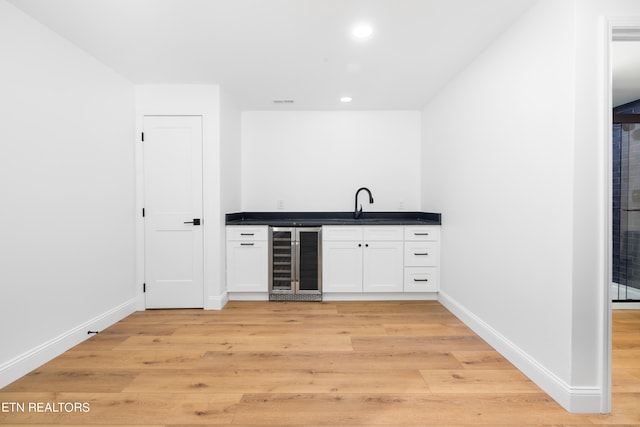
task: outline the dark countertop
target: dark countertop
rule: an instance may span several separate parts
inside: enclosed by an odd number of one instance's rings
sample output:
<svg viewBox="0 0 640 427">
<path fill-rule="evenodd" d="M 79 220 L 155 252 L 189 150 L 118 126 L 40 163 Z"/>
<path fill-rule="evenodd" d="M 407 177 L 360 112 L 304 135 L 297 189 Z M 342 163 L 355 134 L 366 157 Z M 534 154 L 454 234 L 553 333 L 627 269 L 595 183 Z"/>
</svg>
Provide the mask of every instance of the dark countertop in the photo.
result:
<svg viewBox="0 0 640 427">
<path fill-rule="evenodd" d="M 264 225 L 288 227 L 301 226 L 346 225 L 441 225 L 441 213 L 411 212 L 400 211 L 396 212 L 363 212 L 358 220 L 354 218 L 354 212 L 349 212 L 242 212 L 226 214 L 226 225 Z"/>
</svg>

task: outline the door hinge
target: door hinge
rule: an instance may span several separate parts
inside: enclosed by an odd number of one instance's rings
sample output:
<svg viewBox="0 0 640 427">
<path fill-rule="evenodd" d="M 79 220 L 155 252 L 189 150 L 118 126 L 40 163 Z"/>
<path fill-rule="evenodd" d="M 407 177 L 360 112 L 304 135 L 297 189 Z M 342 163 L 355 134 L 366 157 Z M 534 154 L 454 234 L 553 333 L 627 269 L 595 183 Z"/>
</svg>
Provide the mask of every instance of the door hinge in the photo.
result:
<svg viewBox="0 0 640 427">
<path fill-rule="evenodd" d="M 145 215 L 145 208 L 142 208 L 142 216 L 144 219 Z"/>
<path fill-rule="evenodd" d="M 141 135 L 141 141 L 144 142 L 144 132 L 142 132 Z"/>
<path fill-rule="evenodd" d="M 143 293 L 146 293 L 146 283 L 143 283 Z"/>
</svg>

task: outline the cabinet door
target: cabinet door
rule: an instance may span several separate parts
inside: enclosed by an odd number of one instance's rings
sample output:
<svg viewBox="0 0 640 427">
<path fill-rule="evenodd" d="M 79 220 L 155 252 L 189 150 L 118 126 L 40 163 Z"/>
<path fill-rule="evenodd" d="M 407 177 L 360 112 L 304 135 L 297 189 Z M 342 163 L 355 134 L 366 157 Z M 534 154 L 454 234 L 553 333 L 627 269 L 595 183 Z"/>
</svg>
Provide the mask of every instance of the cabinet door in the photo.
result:
<svg viewBox="0 0 640 427">
<path fill-rule="evenodd" d="M 398 242 L 386 241 L 384 242 L 369 242 L 364 244 L 363 281 L 363 286 L 364 292 L 403 292 L 403 242 Z"/>
<path fill-rule="evenodd" d="M 268 292 L 268 251 L 267 242 L 263 241 L 244 242 L 238 241 L 229 241 L 227 244 L 227 290 L 230 292 Z"/>
<path fill-rule="evenodd" d="M 323 275 L 322 279 L 324 292 L 335 292 L 353 293 L 362 292 L 362 243 L 350 241 L 323 241 L 323 270 Z"/>
</svg>

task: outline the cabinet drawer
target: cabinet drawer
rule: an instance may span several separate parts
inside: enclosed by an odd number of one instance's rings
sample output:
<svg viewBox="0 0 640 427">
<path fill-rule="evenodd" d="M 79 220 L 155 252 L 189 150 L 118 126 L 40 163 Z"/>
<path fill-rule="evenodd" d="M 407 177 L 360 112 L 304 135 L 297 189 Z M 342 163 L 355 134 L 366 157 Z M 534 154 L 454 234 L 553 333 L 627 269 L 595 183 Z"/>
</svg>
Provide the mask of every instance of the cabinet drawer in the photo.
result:
<svg viewBox="0 0 640 427">
<path fill-rule="evenodd" d="M 330 241 L 362 241 L 363 235 L 363 231 L 362 227 L 356 226 L 322 226 L 322 232 L 323 240 Z"/>
<path fill-rule="evenodd" d="M 439 266 L 439 242 L 405 242 L 404 261 L 406 267 L 422 267 Z"/>
<path fill-rule="evenodd" d="M 410 226 L 404 228 L 404 239 L 407 241 L 440 241 L 440 226 Z"/>
<path fill-rule="evenodd" d="M 393 226 L 365 226 L 363 231 L 364 241 L 403 241 L 403 227 Z"/>
<path fill-rule="evenodd" d="M 266 241 L 268 238 L 268 226 L 227 226 L 227 240 L 232 241 Z"/>
<path fill-rule="evenodd" d="M 404 274 L 404 292 L 436 292 L 439 288 L 439 269 L 434 267 L 406 267 Z"/>
</svg>

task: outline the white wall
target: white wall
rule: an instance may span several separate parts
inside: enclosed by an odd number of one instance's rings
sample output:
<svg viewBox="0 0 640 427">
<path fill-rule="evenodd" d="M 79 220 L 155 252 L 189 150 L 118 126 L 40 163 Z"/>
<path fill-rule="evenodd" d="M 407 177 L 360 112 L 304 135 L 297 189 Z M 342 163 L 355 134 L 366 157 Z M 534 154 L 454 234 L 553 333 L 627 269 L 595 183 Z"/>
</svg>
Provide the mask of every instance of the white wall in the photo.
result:
<svg viewBox="0 0 640 427">
<path fill-rule="evenodd" d="M 220 131 L 221 157 L 220 171 L 221 179 L 221 207 L 220 228 L 224 227 L 225 213 L 241 211 L 241 112 L 234 103 L 231 96 L 221 89 L 220 109 L 221 115 L 221 127 Z M 226 258 L 222 258 L 221 267 L 218 273 L 218 280 L 221 285 L 220 292 L 226 292 Z M 222 256 L 226 256 L 226 239 L 221 239 L 219 243 Z"/>
<path fill-rule="evenodd" d="M 354 209 L 354 194 L 360 186 L 369 187 L 375 200 L 370 206 L 364 194 L 361 199 L 364 211 L 420 210 L 420 112 L 410 111 L 296 111 L 251 111 L 242 113 L 242 211 L 275 211 L 279 209 L 278 201 L 282 201 L 282 209 L 288 211 L 350 211 Z"/>
<path fill-rule="evenodd" d="M 0 190 L 1 198 L 0 227 L 0 387 L 13 380 L 88 337 L 87 330 L 101 329 L 134 311 L 134 158 L 133 153 L 134 109 L 133 86 L 128 82 L 9 4 L 0 0 L 0 50 L 3 56 L 0 71 Z"/>
<path fill-rule="evenodd" d="M 570 411 L 593 412 L 608 411 L 608 391 L 606 375 L 608 312 L 607 230 L 609 226 L 608 167 L 610 132 L 606 46 L 606 17 L 640 16 L 640 3 L 626 0 L 541 0 L 436 97 L 423 112 L 423 163 L 422 208 L 426 210 L 443 210 L 442 301 Z"/>
<path fill-rule="evenodd" d="M 466 320 L 556 399 L 568 406 L 573 384 L 572 372 L 573 196 L 573 106 L 574 48 L 573 1 L 543 0 L 538 3 L 432 100 L 423 113 L 423 158 L 422 209 L 443 211 L 441 294 L 443 302 Z"/>
</svg>

